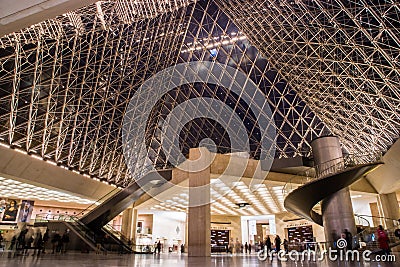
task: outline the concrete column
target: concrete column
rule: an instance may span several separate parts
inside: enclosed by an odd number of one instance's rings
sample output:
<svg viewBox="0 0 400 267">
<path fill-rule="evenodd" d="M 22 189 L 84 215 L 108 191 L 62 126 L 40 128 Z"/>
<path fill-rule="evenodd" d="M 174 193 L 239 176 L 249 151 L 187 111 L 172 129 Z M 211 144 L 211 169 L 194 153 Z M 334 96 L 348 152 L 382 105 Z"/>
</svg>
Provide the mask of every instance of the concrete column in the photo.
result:
<svg viewBox="0 0 400 267">
<path fill-rule="evenodd" d="M 379 210 L 377 202 L 372 202 L 374 203 L 369 203 L 370 208 L 372 217 L 373 226 L 376 227 L 381 224 L 381 222 L 379 218 L 380 216 Z"/>
<path fill-rule="evenodd" d="M 210 160 L 210 152 L 204 148 L 196 148 L 189 151 L 189 160 L 193 161 L 190 165 L 188 172 L 189 180 L 189 197 L 188 220 L 188 255 L 194 257 L 207 257 L 211 256 L 211 238 L 210 221 L 211 217 L 210 208 L 210 165 L 206 162 Z M 207 167 L 199 168 L 199 166 L 209 166 Z"/>
<path fill-rule="evenodd" d="M 129 208 L 125 210 L 122 215 L 122 221 L 121 232 L 125 237 L 129 238 L 131 237 L 132 221 L 132 208 Z"/>
<path fill-rule="evenodd" d="M 390 229 L 395 227 L 395 225 L 394 221 L 399 219 L 400 218 L 399 209 L 399 204 L 397 198 L 396 193 L 391 193 L 387 194 L 379 194 L 378 199 L 378 204 L 380 215 L 380 216 L 385 218 L 387 219 L 382 219 L 381 222 L 383 224 L 384 228 Z"/>
<path fill-rule="evenodd" d="M 132 242 L 135 242 L 136 229 L 137 219 L 137 210 L 135 209 L 129 208 L 125 210 L 122 215 L 122 223 L 121 232 L 125 237 L 135 240 Z"/>
<path fill-rule="evenodd" d="M 184 248 L 185 252 L 188 252 L 188 231 L 189 233 L 188 228 L 189 228 L 188 221 L 188 212 L 186 215 L 185 230 L 185 239 Z"/>
<path fill-rule="evenodd" d="M 347 228 L 353 236 L 356 234 L 356 229 L 354 215 L 350 195 L 349 188 L 344 188 L 323 200 L 321 204 L 325 237 L 327 241 L 333 242 L 333 234 L 339 235 Z M 320 167 L 316 169 L 318 176 L 325 176 L 336 172 L 340 169 L 343 158 L 342 152 L 338 138 L 334 136 L 327 136 L 325 137 L 321 137 L 316 139 L 311 142 L 315 165 Z"/>
<path fill-rule="evenodd" d="M 132 214 L 132 230 L 131 239 L 133 240 L 133 244 L 136 244 L 137 234 L 138 234 L 137 232 L 138 216 L 138 210 L 134 208 Z"/>
<path fill-rule="evenodd" d="M 335 233 L 340 236 L 340 235 L 346 228 L 352 235 L 356 235 L 356 229 L 354 215 L 350 195 L 349 188 L 347 187 L 337 192 L 331 196 L 326 199 L 322 201 L 322 207 L 323 223 L 325 235 L 326 240 L 333 241 L 332 238 L 333 237 L 332 233 Z"/>
</svg>

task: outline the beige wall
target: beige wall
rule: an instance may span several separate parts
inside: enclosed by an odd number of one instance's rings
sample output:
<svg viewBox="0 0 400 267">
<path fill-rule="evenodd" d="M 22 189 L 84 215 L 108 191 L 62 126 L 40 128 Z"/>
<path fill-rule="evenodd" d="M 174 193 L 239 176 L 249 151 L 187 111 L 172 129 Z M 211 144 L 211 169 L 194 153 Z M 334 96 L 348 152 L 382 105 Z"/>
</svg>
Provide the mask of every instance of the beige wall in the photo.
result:
<svg viewBox="0 0 400 267">
<path fill-rule="evenodd" d="M 137 223 L 142 222 L 142 234 L 152 234 L 153 224 L 153 214 L 139 214 L 138 216 Z M 136 225 L 135 228 L 136 230 Z M 148 232 L 149 231 L 151 232 Z"/>
</svg>

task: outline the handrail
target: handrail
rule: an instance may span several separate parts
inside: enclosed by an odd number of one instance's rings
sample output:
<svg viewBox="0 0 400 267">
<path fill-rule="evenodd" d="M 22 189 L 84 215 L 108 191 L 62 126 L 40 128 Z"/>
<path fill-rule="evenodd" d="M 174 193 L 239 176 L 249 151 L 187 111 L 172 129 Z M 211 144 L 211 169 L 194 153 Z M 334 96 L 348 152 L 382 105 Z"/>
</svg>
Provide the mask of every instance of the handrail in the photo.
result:
<svg viewBox="0 0 400 267">
<path fill-rule="evenodd" d="M 300 180 L 305 179 L 308 181 L 309 179 L 313 179 L 314 177 L 308 175 L 310 170 L 313 170 L 314 168 L 315 167 L 310 167 L 305 170 L 303 170 L 297 173 L 292 175 L 285 184 L 282 189 L 282 192 L 284 196 L 288 194 L 287 191 L 288 191 L 287 188 L 289 184 L 293 184 L 292 182 L 295 178 L 300 179 Z M 306 175 L 300 175 L 304 173 Z M 289 191 L 293 191 L 295 189 L 293 189 Z"/>
<path fill-rule="evenodd" d="M 361 219 L 367 222 L 368 225 L 366 226 L 371 227 L 369 220 L 365 219 L 362 215 L 354 214 L 354 218 L 355 217 L 359 219 Z"/>
<path fill-rule="evenodd" d="M 102 227 L 104 228 L 111 233 L 116 237 L 127 243 L 129 241 L 129 237 L 128 239 L 125 235 L 123 235 L 121 231 L 119 231 L 109 224 L 106 224 L 106 225 Z"/>
<path fill-rule="evenodd" d="M 369 230 L 371 227 L 370 222 L 366 219 L 361 216 L 363 215 L 354 214 L 354 216 L 360 219 L 362 219 L 366 221 L 368 225 L 367 228 L 363 229 L 361 232 L 354 235 L 352 240 L 355 240 L 355 244 L 361 248 L 360 243 L 361 242 L 365 242 L 365 240 L 364 236 L 368 235 L 369 234 Z"/>
<path fill-rule="evenodd" d="M 50 214 L 44 213 L 42 214 L 37 214 L 35 218 L 35 222 L 43 222 L 43 221 L 47 222 L 52 221 L 73 222 L 75 224 L 68 224 L 72 227 L 80 227 L 79 231 L 83 233 L 81 235 L 87 238 L 92 242 L 95 243 L 94 235 L 95 237 L 95 235 L 93 231 L 80 221 L 78 217 L 66 214 Z"/>
<path fill-rule="evenodd" d="M 371 234 L 375 234 L 377 226 L 373 227 L 369 226 L 371 225 L 369 224 L 368 228 L 366 228 L 362 231 L 354 236 L 354 237 L 357 241 L 358 242 L 362 242 L 360 241 L 367 243 L 375 241 L 377 241 L 372 239 Z M 393 228 L 385 229 L 389 232 L 393 231 L 398 228 L 399 224 L 398 220 L 391 218 L 384 217 L 380 216 L 364 215 L 355 214 L 356 217 L 361 218 L 369 222 L 368 220 L 363 217 L 376 218 L 391 221 L 393 224 Z"/>
<path fill-rule="evenodd" d="M 41 214 L 36 214 L 35 221 L 36 222 L 41 222 L 46 221 L 44 222 L 53 221 L 76 221 L 74 220 L 73 220 L 71 215 L 66 214 L 62 214 L 44 213 L 39 213 Z"/>
<path fill-rule="evenodd" d="M 387 220 L 397 221 L 396 222 L 398 223 L 396 224 L 400 224 L 398 221 L 399 219 L 390 218 L 381 216 L 365 215 L 355 214 L 355 216 L 365 217 L 376 218 Z"/>
<path fill-rule="evenodd" d="M 342 171 L 348 167 L 354 166 L 358 164 L 366 164 L 371 162 L 378 161 L 382 156 L 382 152 L 380 151 L 375 153 L 359 154 L 348 154 L 342 157 L 335 158 L 330 160 L 311 167 L 306 170 L 301 171 L 290 177 L 283 187 L 282 192 L 284 196 L 295 189 L 288 190 L 289 185 L 295 184 L 292 182 L 296 179 L 300 181 L 300 185 L 303 185 L 311 180 L 323 178 L 328 175 L 333 174 L 337 172 Z M 303 181 L 305 177 L 301 174 L 309 171 L 311 169 L 315 169 L 315 176 L 306 176 L 306 181 Z"/>
<path fill-rule="evenodd" d="M 102 197 L 95 201 L 77 214 L 75 215 L 77 216 L 84 215 L 87 211 L 92 209 L 92 207 L 97 205 L 102 202 L 106 199 L 107 199 L 120 191 L 121 190 L 117 187 L 114 188 L 114 189 L 110 191 L 106 194 L 102 196 Z"/>
<path fill-rule="evenodd" d="M 92 230 L 84 224 L 82 223 L 78 217 L 66 214 L 51 214 L 43 213 L 41 214 L 37 214 L 35 218 L 35 222 L 41 222 L 46 221 L 44 222 L 53 221 L 71 222 L 75 223 L 75 225 L 71 224 L 72 227 L 81 227 L 80 231 L 83 231 L 86 238 L 90 239 L 91 242 L 96 243 L 95 238 L 94 239 L 95 234 L 93 230 Z M 127 247 L 129 247 L 128 243 L 129 239 L 122 234 L 122 233 L 111 226 L 112 225 L 106 224 L 103 228 L 106 232 L 110 233 Z M 87 233 L 91 233 L 90 235 Z"/>
<path fill-rule="evenodd" d="M 113 237 L 118 240 L 118 242 L 127 248 L 128 251 L 130 252 L 134 251 L 132 249 L 132 242 L 130 242 L 130 239 L 129 239 L 119 231 L 117 230 L 112 226 L 108 224 L 107 224 L 101 229 L 107 233 L 109 233 L 111 237 Z"/>
</svg>

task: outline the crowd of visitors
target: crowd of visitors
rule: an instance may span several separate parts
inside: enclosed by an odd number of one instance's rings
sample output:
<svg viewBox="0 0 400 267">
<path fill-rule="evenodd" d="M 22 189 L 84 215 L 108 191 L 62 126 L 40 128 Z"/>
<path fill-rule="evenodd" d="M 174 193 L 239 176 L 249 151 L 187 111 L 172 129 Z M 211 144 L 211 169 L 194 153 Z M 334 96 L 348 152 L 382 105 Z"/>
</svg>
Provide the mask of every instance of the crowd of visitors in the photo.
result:
<svg viewBox="0 0 400 267">
<path fill-rule="evenodd" d="M 2 243 L 2 249 L 10 252 L 14 252 L 15 255 L 22 255 L 26 256 L 31 254 L 33 256 L 38 256 L 46 253 L 46 248 L 48 248 L 48 242 L 50 239 L 52 251 L 51 254 L 62 254 L 66 253 L 68 249 L 68 245 L 70 241 L 69 232 L 71 232 L 67 228 L 61 236 L 58 230 L 51 233 L 48 227 L 44 233 L 38 228 L 30 228 L 26 227 L 11 236 L 9 240 L 7 240 L 7 245 Z M 4 239 L 0 233 L 0 245 Z"/>
<path fill-rule="evenodd" d="M 253 252 L 257 252 L 261 250 L 266 252 L 268 255 L 273 252 L 276 252 L 282 249 L 282 245 L 283 245 L 283 249 L 287 252 L 288 252 L 288 247 L 289 243 L 285 238 L 282 243 L 282 241 L 278 234 L 277 236 L 276 234 L 274 241 L 272 241 L 270 236 L 267 236 L 265 240 L 264 241 L 260 241 L 256 244 L 253 245 L 252 243 L 245 242 L 245 245 L 241 244 L 237 239 L 236 242 L 231 241 L 228 247 L 227 252 L 230 253 L 240 253 L 251 254 L 253 250 Z"/>
<path fill-rule="evenodd" d="M 48 227 L 44 233 L 38 228 L 25 228 L 13 235 L 6 248 L 3 235 L 0 232 L 0 249 L 10 251 L 14 251 L 16 255 L 28 255 L 31 253 L 32 256 L 48 253 L 45 249 L 51 249 L 51 254 L 64 254 L 68 251 L 70 240 L 70 230 L 66 228 L 61 235 L 59 230 L 50 231 Z M 264 240 L 254 244 L 251 242 L 246 242 L 243 245 L 237 238 L 235 242 L 232 240 L 226 248 L 226 252 L 231 253 L 242 253 L 249 254 L 261 251 L 269 257 L 283 249 L 287 254 L 289 251 L 289 243 L 287 239 L 281 239 L 278 234 L 274 237 L 268 236 Z M 348 229 L 344 229 L 340 235 L 333 232 L 331 236 L 333 248 L 337 249 L 348 250 L 357 249 L 357 245 L 354 241 L 354 237 Z M 388 255 L 391 253 L 388 233 L 381 224 L 376 229 L 374 241 L 376 241 L 383 255 Z M 96 254 L 107 254 L 107 251 L 111 251 L 111 247 L 112 241 L 110 235 L 103 235 L 94 236 L 96 245 Z M 154 245 L 154 251 L 148 246 L 147 252 L 153 252 L 160 255 L 162 248 L 162 243 L 158 240 Z M 346 246 L 341 248 L 339 245 L 339 239 L 344 239 Z M 400 238 L 400 227 L 394 233 L 396 237 Z M 183 254 L 185 247 L 182 243 L 180 250 Z M 122 246 L 119 250 L 119 255 L 124 253 Z M 133 243 L 129 240 L 128 244 L 131 248 Z"/>
</svg>

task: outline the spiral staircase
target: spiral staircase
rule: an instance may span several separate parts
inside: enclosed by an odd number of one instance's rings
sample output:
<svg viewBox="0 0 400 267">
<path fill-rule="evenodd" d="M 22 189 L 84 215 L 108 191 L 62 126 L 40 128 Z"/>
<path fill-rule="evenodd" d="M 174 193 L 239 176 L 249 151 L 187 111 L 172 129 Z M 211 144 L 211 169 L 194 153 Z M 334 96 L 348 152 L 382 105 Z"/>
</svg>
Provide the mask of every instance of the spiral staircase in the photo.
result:
<svg viewBox="0 0 400 267">
<path fill-rule="evenodd" d="M 289 211 L 304 218 L 323 226 L 322 215 L 317 209 L 319 203 L 334 193 L 349 186 L 384 163 L 381 160 L 381 153 L 372 153 L 364 155 L 348 155 L 344 157 L 325 162 L 293 176 L 285 185 L 283 189 L 285 197 L 284 203 L 284 207 Z"/>
</svg>

